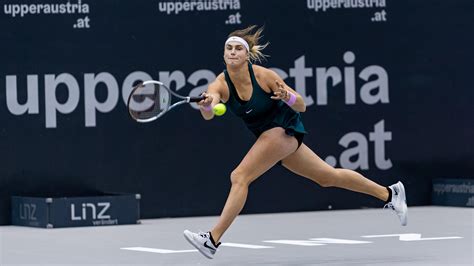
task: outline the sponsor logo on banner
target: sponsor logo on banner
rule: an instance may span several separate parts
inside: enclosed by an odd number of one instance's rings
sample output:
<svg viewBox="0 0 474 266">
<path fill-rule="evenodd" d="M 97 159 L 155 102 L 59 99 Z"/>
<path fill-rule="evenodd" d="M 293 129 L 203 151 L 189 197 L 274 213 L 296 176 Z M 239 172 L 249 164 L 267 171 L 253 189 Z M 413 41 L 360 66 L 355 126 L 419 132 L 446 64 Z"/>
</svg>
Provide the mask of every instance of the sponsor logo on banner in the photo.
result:
<svg viewBox="0 0 474 266">
<path fill-rule="evenodd" d="M 221 12 L 230 11 L 234 13 L 229 14 L 227 18 L 224 22 L 226 24 L 242 24 L 242 16 L 240 12 L 241 7 L 240 0 L 198 0 L 194 1 L 182 0 L 176 0 L 174 1 L 159 1 L 158 6 L 159 12 L 168 15 L 178 15 L 183 13 L 192 12 L 199 12 L 197 13 L 205 12 L 206 16 L 211 12 Z"/>
<path fill-rule="evenodd" d="M 97 113 L 109 113 L 115 109 L 120 97 L 125 105 L 134 83 L 145 80 L 156 79 L 169 86 L 173 83 L 176 91 L 185 89 L 187 83 L 193 87 L 205 80 L 205 84 L 190 89 L 190 96 L 196 96 L 207 89 L 207 85 L 216 78 L 216 73 L 206 69 L 201 69 L 191 73 L 187 78 L 184 72 L 180 70 L 168 71 L 161 71 L 157 73 L 148 73 L 141 71 L 136 71 L 129 73 L 121 83 L 113 74 L 108 72 L 94 73 L 85 73 L 80 77 L 66 72 L 58 74 L 46 74 L 42 77 L 37 74 L 28 74 L 25 79 L 16 75 L 9 75 L 5 76 L 6 86 L 6 101 L 9 112 L 14 115 L 35 114 L 40 114 L 40 95 L 39 90 L 40 80 L 44 81 L 44 103 L 45 124 L 46 128 L 58 128 L 57 114 L 69 114 L 77 109 L 81 95 L 83 95 L 85 104 L 84 113 L 86 127 L 93 127 L 97 125 L 96 117 Z M 348 51 L 343 54 L 343 62 L 348 64 L 342 67 L 333 66 L 329 67 L 310 67 L 306 66 L 305 54 L 294 60 L 294 65 L 287 70 L 278 67 L 270 68 L 285 80 L 294 81 L 294 87 L 303 97 L 307 106 L 324 106 L 330 104 L 329 92 L 334 86 L 343 85 L 344 101 L 346 105 L 364 104 L 368 105 L 383 104 L 389 104 L 389 76 L 384 67 L 379 65 L 370 65 L 358 70 L 352 65 L 356 59 L 354 52 Z M 107 96 L 105 100 L 99 101 L 95 95 L 98 85 L 105 85 Z M 68 91 L 66 99 L 58 99 L 56 93 L 64 88 Z M 313 79 L 316 84 L 315 88 L 310 88 L 306 85 L 307 79 Z M 19 100 L 19 90 L 26 91 L 26 99 Z M 194 108 L 198 111 L 197 105 L 192 103 Z M 357 83 L 364 83 L 358 88 Z M 314 92 L 316 97 L 311 96 Z"/>
<path fill-rule="evenodd" d="M 92 221 L 92 225 L 105 225 L 118 224 L 118 219 L 111 219 L 111 215 L 107 214 L 107 213 L 111 206 L 111 202 L 87 203 L 88 202 L 80 204 L 71 204 L 71 221 L 84 221 L 88 220 Z"/>
<path fill-rule="evenodd" d="M 470 207 L 474 207 L 474 181 L 467 179 L 445 179 L 439 178 L 433 180 L 432 203 L 436 205 L 457 206 Z"/>
<path fill-rule="evenodd" d="M 380 22 L 387 21 L 387 13 L 384 9 L 380 9 L 387 7 L 386 0 L 307 0 L 306 5 L 309 10 L 313 10 L 316 12 L 327 12 L 332 10 L 345 9 L 377 9 L 377 10 L 370 19 L 373 22 Z"/>
<path fill-rule="evenodd" d="M 35 221 L 37 220 L 36 213 L 36 204 L 32 204 L 25 203 L 17 205 L 19 206 L 19 218 L 22 220 L 30 220 Z"/>
<path fill-rule="evenodd" d="M 73 16 L 80 15 L 81 17 L 76 20 L 72 27 L 76 29 L 90 28 L 90 19 L 88 15 L 90 12 L 90 5 L 79 0 L 73 2 L 69 1 L 55 1 L 55 3 L 26 3 L 20 4 L 14 3 L 3 4 L 3 13 L 8 16 L 12 18 L 21 19 L 30 16 L 40 16 L 61 15 L 62 18 L 65 15 L 69 16 Z"/>
</svg>

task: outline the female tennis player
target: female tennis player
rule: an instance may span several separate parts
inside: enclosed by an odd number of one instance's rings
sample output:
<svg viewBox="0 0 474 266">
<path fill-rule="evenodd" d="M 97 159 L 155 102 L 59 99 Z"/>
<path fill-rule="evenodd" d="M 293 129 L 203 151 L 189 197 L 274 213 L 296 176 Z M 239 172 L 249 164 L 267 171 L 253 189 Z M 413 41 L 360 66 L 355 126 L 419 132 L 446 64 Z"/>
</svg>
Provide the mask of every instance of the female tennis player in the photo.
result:
<svg viewBox="0 0 474 266">
<path fill-rule="evenodd" d="M 264 67 L 253 64 L 252 62 L 260 62 L 265 56 L 262 52 L 268 43 L 260 46 L 259 42 L 263 28 L 255 30 L 257 26 L 251 26 L 245 29 L 232 32 L 226 41 L 224 47 L 224 57 L 226 68 L 208 87 L 208 91 L 204 93 L 205 99 L 198 103 L 203 118 L 207 120 L 214 118 L 212 107 L 222 101 L 236 115 L 242 119 L 250 130 L 256 135 L 257 139 L 243 159 L 230 175 L 231 189 L 220 217 L 216 225 L 208 232 L 195 233 L 185 230 L 184 237 L 207 258 L 212 258 L 220 245 L 219 240 L 243 208 L 246 201 L 249 185 L 260 176 L 276 164 L 281 163 L 284 167 L 293 172 L 309 179 L 324 187 L 338 187 L 370 195 L 386 202 L 386 207 L 393 209 L 404 226 L 407 222 L 407 209 L 404 186 L 400 182 L 385 188 L 354 171 L 346 169 L 336 169 L 329 165 L 302 142 L 306 132 L 299 113 L 305 112 L 306 107 L 303 99 L 295 90 L 291 88 L 274 72 Z"/>
</svg>

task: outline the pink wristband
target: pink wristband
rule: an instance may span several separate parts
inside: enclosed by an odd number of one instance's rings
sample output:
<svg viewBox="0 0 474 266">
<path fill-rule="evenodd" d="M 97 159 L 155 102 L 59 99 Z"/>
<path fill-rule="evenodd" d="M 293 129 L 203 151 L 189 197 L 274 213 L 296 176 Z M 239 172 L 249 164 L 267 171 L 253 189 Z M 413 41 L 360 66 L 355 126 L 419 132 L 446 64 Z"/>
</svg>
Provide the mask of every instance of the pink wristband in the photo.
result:
<svg viewBox="0 0 474 266">
<path fill-rule="evenodd" d="M 211 105 L 207 105 L 209 106 L 201 106 L 202 109 L 206 111 L 211 111 L 212 109 Z"/>
<path fill-rule="evenodd" d="M 289 91 L 290 97 L 288 101 L 284 101 L 287 105 L 291 107 L 291 106 L 295 104 L 297 98 L 296 95 L 290 92 Z"/>
</svg>

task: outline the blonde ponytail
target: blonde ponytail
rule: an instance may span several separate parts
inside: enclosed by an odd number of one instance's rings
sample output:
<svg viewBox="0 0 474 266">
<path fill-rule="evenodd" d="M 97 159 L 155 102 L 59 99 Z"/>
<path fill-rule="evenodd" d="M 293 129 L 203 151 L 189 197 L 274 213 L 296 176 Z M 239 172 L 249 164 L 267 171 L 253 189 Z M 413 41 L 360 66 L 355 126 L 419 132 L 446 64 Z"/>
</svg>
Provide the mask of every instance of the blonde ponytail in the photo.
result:
<svg viewBox="0 0 474 266">
<path fill-rule="evenodd" d="M 250 49 L 249 54 L 249 58 L 250 62 L 261 62 L 266 59 L 267 55 L 263 54 L 262 51 L 264 49 L 268 46 L 268 42 L 262 45 L 258 43 L 261 37 L 261 33 L 262 33 L 264 28 L 262 27 L 258 28 L 253 34 L 252 31 L 258 26 L 253 25 L 241 30 L 237 30 L 229 34 L 228 38 L 229 37 L 235 36 L 243 38 L 249 45 Z"/>
</svg>

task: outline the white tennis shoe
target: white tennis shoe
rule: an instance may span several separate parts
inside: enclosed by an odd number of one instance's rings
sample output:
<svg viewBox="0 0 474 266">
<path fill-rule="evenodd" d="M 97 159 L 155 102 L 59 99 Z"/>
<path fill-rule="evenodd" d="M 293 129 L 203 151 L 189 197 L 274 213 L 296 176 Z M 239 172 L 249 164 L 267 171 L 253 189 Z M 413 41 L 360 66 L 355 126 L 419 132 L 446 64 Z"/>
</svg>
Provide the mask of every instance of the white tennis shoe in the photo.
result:
<svg viewBox="0 0 474 266">
<path fill-rule="evenodd" d="M 216 247 L 213 243 L 212 243 L 210 234 L 209 232 L 205 233 L 201 232 L 197 233 L 194 233 L 186 229 L 183 233 L 186 240 L 191 244 L 201 253 L 206 257 L 212 260 L 214 256 L 220 243 L 218 243 Z"/>
<path fill-rule="evenodd" d="M 405 189 L 403 184 L 400 181 L 388 187 L 392 190 L 392 197 L 391 201 L 384 206 L 384 208 L 390 208 L 396 213 L 400 220 L 402 226 L 406 226 L 407 224 L 408 209 L 407 207 Z"/>
</svg>

